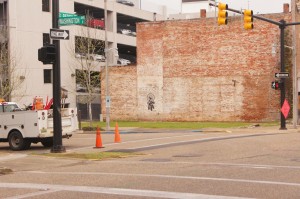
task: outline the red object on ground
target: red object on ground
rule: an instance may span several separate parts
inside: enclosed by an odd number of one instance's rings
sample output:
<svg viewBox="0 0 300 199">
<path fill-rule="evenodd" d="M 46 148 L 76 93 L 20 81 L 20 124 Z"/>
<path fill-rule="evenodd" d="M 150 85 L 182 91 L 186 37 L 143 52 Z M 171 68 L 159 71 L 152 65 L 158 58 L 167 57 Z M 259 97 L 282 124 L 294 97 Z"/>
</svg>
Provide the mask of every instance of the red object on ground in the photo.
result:
<svg viewBox="0 0 300 199">
<path fill-rule="evenodd" d="M 96 138 L 96 144 L 95 148 L 103 148 L 102 144 L 102 140 L 100 130 L 100 129 L 97 125 Z"/>
<path fill-rule="evenodd" d="M 116 123 L 115 130 L 115 138 L 114 142 L 116 143 L 121 142 L 121 140 L 118 128 L 118 123 Z"/>
</svg>

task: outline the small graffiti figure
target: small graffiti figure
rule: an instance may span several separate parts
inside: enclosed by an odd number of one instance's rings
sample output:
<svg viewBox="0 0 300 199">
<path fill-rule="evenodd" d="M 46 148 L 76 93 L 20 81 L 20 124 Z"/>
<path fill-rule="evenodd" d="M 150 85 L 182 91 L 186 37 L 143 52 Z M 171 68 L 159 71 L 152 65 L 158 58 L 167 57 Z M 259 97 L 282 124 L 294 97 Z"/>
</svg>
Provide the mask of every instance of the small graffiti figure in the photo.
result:
<svg viewBox="0 0 300 199">
<path fill-rule="evenodd" d="M 151 110 L 151 112 L 154 108 L 155 101 L 154 103 L 155 96 L 151 93 L 149 93 L 147 97 L 148 110 Z"/>
</svg>

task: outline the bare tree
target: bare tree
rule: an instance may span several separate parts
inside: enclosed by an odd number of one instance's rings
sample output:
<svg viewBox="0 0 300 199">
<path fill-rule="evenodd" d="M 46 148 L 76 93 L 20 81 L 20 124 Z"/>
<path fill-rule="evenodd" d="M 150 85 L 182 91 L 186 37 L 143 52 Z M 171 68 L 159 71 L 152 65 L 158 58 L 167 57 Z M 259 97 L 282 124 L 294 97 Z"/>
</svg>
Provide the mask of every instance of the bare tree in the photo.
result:
<svg viewBox="0 0 300 199">
<path fill-rule="evenodd" d="M 92 111 L 92 103 L 95 99 L 100 93 L 100 82 L 101 63 L 105 63 L 104 51 L 105 45 L 104 41 L 96 39 L 94 38 L 100 38 L 98 30 L 85 27 L 82 27 L 78 35 L 81 35 L 75 37 L 75 46 L 71 47 L 71 51 L 70 51 L 74 58 L 74 62 L 71 63 L 70 67 L 76 79 L 76 88 L 77 92 L 81 92 L 82 94 L 80 97 L 80 102 L 88 105 L 88 109 L 90 125 L 91 127 L 92 125 L 93 116 Z M 87 17 L 87 21 L 91 20 L 91 17 Z"/>
<path fill-rule="evenodd" d="M 8 31 L 7 26 L 2 25 L 1 27 L 0 25 L 0 98 L 2 98 L 6 100 L 6 101 L 10 101 L 13 92 L 16 92 L 17 88 L 23 83 L 25 76 L 25 74 L 20 74 L 16 69 L 17 62 L 15 54 L 11 51 L 9 51 L 9 47 Z"/>
</svg>

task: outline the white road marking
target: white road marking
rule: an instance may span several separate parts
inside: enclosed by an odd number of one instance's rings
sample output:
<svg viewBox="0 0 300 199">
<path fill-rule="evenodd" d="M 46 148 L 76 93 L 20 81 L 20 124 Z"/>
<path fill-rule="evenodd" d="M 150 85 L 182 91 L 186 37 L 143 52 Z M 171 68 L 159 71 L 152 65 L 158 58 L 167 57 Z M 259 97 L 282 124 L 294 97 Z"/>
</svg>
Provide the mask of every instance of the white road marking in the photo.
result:
<svg viewBox="0 0 300 199">
<path fill-rule="evenodd" d="M 163 191 L 148 190 L 130 189 L 115 188 L 105 187 L 97 187 L 81 186 L 61 185 L 45 184 L 23 183 L 0 183 L 0 187 L 5 188 L 12 188 L 35 189 L 46 189 L 58 191 L 64 191 L 83 192 L 103 194 L 107 194 L 127 196 L 138 196 L 155 198 L 186 199 L 227 199 L 242 198 L 240 197 L 230 197 L 226 196 L 208 195 L 192 193 L 173 192 Z M 18 198 L 18 196 L 15 197 Z"/>
<path fill-rule="evenodd" d="M 235 138 L 239 138 L 258 135 L 263 135 L 264 133 L 262 134 L 244 134 L 229 136 L 225 136 L 211 137 L 198 139 L 183 141 L 174 142 L 162 143 L 164 144 L 150 145 L 141 147 L 131 148 L 127 148 L 128 150 L 147 149 L 147 148 L 163 146 L 172 144 L 181 143 L 201 141 L 206 141 L 218 139 L 222 139 L 227 138 L 225 139 Z M 116 143 L 105 144 L 105 146 L 115 145 L 117 144 L 117 145 L 129 143 L 142 142 L 146 141 L 159 140 L 171 138 L 186 137 L 196 136 L 194 135 L 196 134 L 187 134 L 189 135 L 173 136 L 163 137 L 159 138 L 155 138 L 138 140 Z M 95 146 L 88 146 L 90 147 L 85 147 L 72 149 L 69 151 L 76 151 L 93 148 Z"/>
<path fill-rule="evenodd" d="M 17 154 L 11 154 L 3 156 L 0 156 L 0 161 L 3 161 L 16 159 L 23 158 L 29 155 L 25 154 L 19 154 L 15 153 Z"/>
<path fill-rule="evenodd" d="M 143 177 L 164 178 L 176 179 L 197 180 L 221 181 L 226 182 L 235 182 L 244 183 L 261 184 L 276 185 L 291 186 L 295 186 L 300 187 L 300 183 L 279 182 L 273 181 L 266 181 L 254 180 L 240 179 L 222 178 L 202 177 L 188 176 L 184 176 L 164 175 L 157 175 L 139 174 L 129 173 L 131 174 L 119 173 L 113 173 L 93 172 L 54 172 L 34 171 L 29 171 L 26 173 L 45 174 L 56 174 L 60 175 L 64 174 L 71 175 L 98 175 L 119 176 L 126 176 Z"/>
<path fill-rule="evenodd" d="M 219 166 L 230 167 L 238 167 L 245 168 L 264 169 L 276 169 L 280 168 L 285 169 L 296 169 L 296 170 L 300 169 L 300 166 L 289 166 L 281 165 L 283 166 L 277 165 L 267 165 L 251 164 L 225 163 L 218 163 L 210 162 L 212 163 L 206 162 L 192 162 L 172 161 L 161 162 L 151 161 L 134 161 L 128 160 L 130 161 L 124 160 L 121 161 L 117 160 L 107 160 L 102 162 L 101 163 L 101 164 L 106 163 L 111 163 L 134 164 L 138 164 L 136 163 L 143 164 L 173 164 L 171 165 L 178 164 L 182 164 L 201 165 Z"/>
<path fill-rule="evenodd" d="M 52 190 L 44 189 L 46 190 L 41 190 L 37 192 L 25 194 L 11 197 L 4 198 L 7 199 L 21 199 L 35 196 L 44 195 L 50 193 L 52 193 L 60 191 L 61 190 Z"/>
<path fill-rule="evenodd" d="M 207 141 L 211 140 L 222 139 L 227 138 L 225 139 L 235 138 L 246 137 L 251 136 L 256 134 L 244 134 L 242 135 L 226 136 L 213 137 L 197 139 L 192 140 L 182 141 L 172 142 L 159 144 L 153 145 L 144 146 L 140 147 L 132 148 L 128 148 L 126 149 L 130 150 L 145 149 L 155 147 L 159 147 L 167 145 L 183 143 L 190 142 L 196 142 Z"/>
<path fill-rule="evenodd" d="M 128 142 L 115 143 L 105 144 L 105 146 L 117 145 L 129 143 L 144 142 L 148 141 L 159 140 L 173 138 L 184 137 L 188 137 L 195 136 L 195 134 L 188 134 L 186 135 L 174 136 L 170 136 L 157 138 L 143 139 L 139 140 L 127 141 Z M 95 146 L 87 146 L 89 147 L 84 147 L 72 149 L 69 150 L 71 151 L 75 151 L 87 149 L 93 148 Z"/>
</svg>

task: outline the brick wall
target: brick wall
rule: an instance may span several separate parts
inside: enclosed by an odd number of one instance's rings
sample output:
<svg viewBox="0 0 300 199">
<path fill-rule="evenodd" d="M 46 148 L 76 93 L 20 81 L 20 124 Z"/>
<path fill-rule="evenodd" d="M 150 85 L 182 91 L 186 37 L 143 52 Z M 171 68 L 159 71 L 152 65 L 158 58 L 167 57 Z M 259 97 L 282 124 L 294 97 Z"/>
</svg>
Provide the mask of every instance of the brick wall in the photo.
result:
<svg viewBox="0 0 300 199">
<path fill-rule="evenodd" d="M 137 104 L 136 99 L 137 94 L 136 93 L 137 84 L 136 75 L 136 66 L 127 66 L 125 67 L 109 67 L 108 70 L 109 94 L 107 94 L 111 97 L 110 118 L 112 121 L 129 120 L 137 120 L 137 113 L 136 108 Z M 105 72 L 103 72 L 101 79 L 101 101 L 103 118 L 106 119 L 106 105 L 105 100 L 106 92 L 106 85 Z"/>
<path fill-rule="evenodd" d="M 137 64 L 136 69 L 124 67 L 110 71 L 117 73 L 112 76 L 112 86 L 116 89 L 113 95 L 117 99 L 112 98 L 112 118 L 118 119 L 123 118 L 135 120 L 188 121 L 265 121 L 276 120 L 280 118 L 279 105 L 279 91 L 271 89 L 271 83 L 274 79 L 274 73 L 280 71 L 279 54 L 279 36 L 280 32 L 278 26 L 258 20 L 254 21 L 254 29 L 249 31 L 244 30 L 241 17 L 231 17 L 227 26 L 217 26 L 214 19 L 178 20 L 170 21 L 141 23 L 137 24 Z M 272 15 L 262 15 L 266 18 L 277 21 L 284 19 L 290 21 L 290 14 L 274 14 Z M 272 47 L 275 43 L 277 53 L 272 55 Z"/>
</svg>

